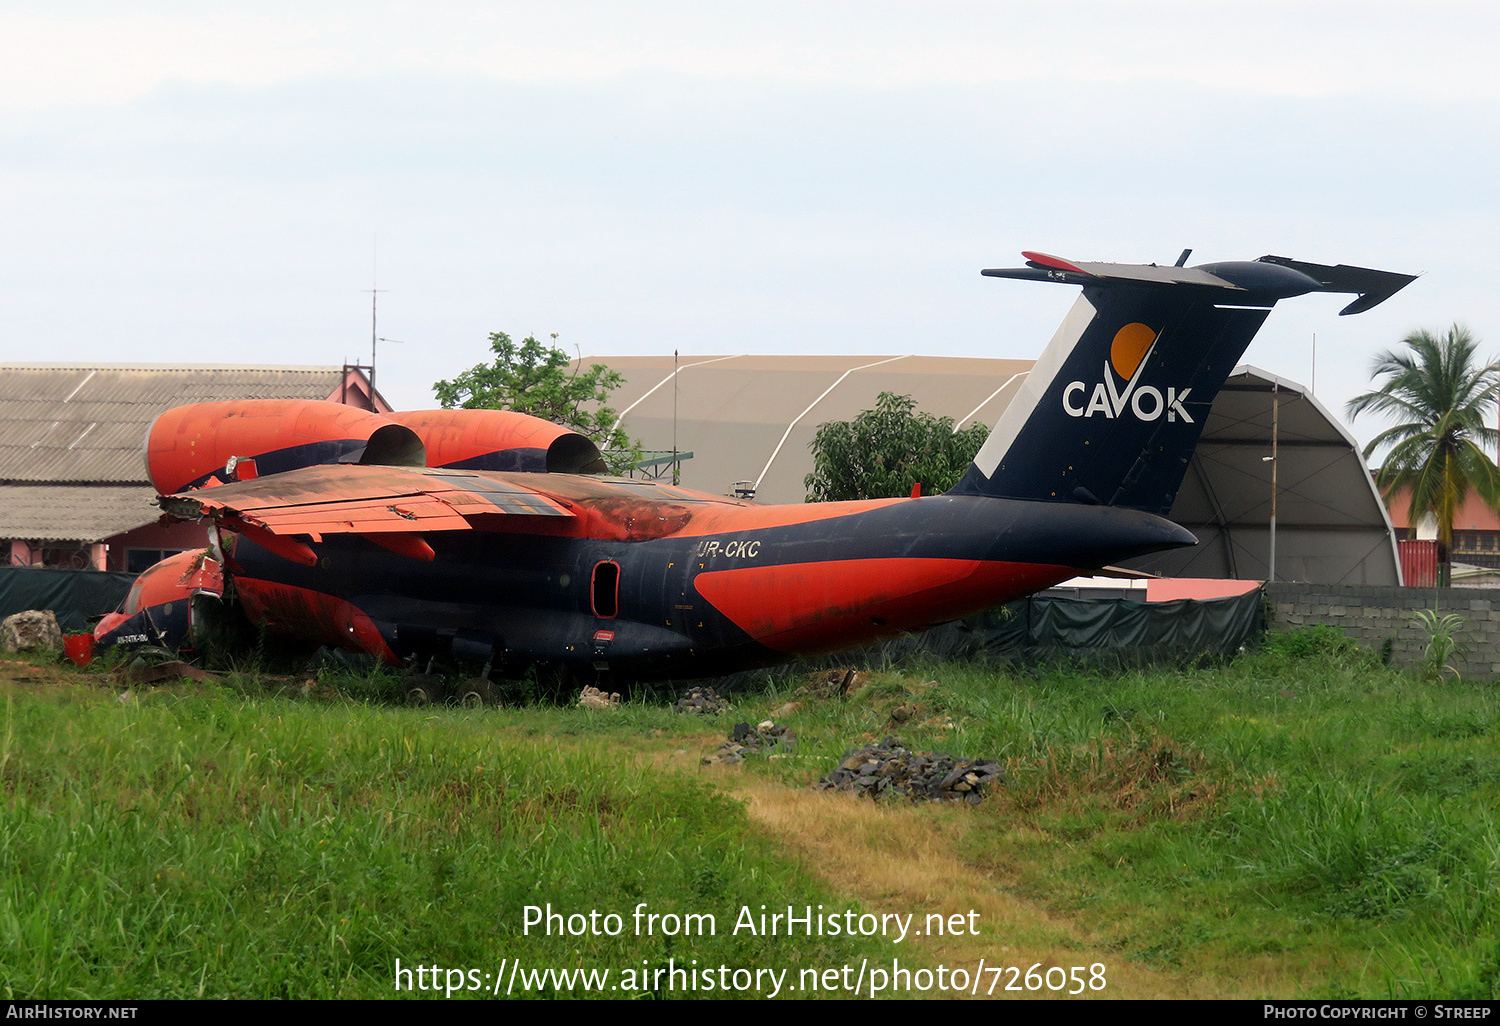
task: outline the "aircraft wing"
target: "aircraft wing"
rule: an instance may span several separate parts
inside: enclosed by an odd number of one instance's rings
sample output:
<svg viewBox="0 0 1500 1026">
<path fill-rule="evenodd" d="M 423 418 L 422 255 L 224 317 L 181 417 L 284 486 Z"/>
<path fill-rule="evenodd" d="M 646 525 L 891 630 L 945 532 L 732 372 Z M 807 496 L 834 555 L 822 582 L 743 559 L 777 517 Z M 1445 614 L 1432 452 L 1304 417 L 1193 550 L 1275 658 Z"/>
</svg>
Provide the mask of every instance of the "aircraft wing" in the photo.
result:
<svg viewBox="0 0 1500 1026">
<path fill-rule="evenodd" d="M 163 497 L 160 502 L 165 511 L 181 519 L 211 519 L 297 562 L 316 562 L 310 549 L 293 538 L 304 534 L 319 542 L 324 534 L 360 534 L 388 548 L 429 560 L 431 550 L 418 538 L 402 539 L 423 532 L 500 528 L 513 517 L 573 517 L 573 513 L 559 501 L 508 479 L 465 471 L 346 464 L 314 466 L 260 478 Z"/>
</svg>

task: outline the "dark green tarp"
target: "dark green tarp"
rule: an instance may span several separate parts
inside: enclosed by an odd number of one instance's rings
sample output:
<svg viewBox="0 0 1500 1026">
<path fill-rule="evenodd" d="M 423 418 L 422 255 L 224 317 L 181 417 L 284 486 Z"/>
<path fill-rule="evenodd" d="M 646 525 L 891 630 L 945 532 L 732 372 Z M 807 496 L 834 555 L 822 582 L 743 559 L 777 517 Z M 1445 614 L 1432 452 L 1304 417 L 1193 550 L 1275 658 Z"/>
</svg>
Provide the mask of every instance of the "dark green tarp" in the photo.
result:
<svg viewBox="0 0 1500 1026">
<path fill-rule="evenodd" d="M 1139 666 L 1174 664 L 1233 655 L 1243 648 L 1257 645 L 1264 632 L 1263 588 L 1241 596 L 1221 599 L 1143 603 L 1121 598 L 1088 599 L 1040 594 L 915 635 L 902 637 L 877 646 L 802 661 L 784 672 L 797 673 L 811 668 L 853 665 L 894 666 L 908 659 L 972 660 L 1032 665 L 1065 661 L 1107 666 Z"/>
<path fill-rule="evenodd" d="M 918 637 L 919 646 L 945 656 L 986 656 L 1007 661 L 1046 661 L 1059 658 L 1094 658 L 1103 656 L 1131 664 L 1148 664 L 1206 655 L 1229 656 L 1257 640 L 1264 631 L 1264 604 L 1260 589 L 1232 598 L 1145 603 L 1121 599 L 1086 599 L 1038 595 L 1009 604 L 1004 611 L 987 612 Z"/>
<path fill-rule="evenodd" d="M 114 610 L 124 598 L 138 575 L 114 572 L 56 569 L 36 567 L 0 567 L 0 618 L 28 610 L 53 610 L 63 633 L 79 633 L 90 629 L 90 618 Z"/>
</svg>

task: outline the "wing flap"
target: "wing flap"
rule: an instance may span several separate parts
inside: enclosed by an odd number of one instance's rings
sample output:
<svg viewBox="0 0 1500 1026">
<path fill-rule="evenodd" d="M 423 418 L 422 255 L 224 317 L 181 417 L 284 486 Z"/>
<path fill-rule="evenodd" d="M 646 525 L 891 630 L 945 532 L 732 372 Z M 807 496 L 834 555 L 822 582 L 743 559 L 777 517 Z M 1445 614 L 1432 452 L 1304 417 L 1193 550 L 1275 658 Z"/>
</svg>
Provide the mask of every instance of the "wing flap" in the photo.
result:
<svg viewBox="0 0 1500 1026">
<path fill-rule="evenodd" d="M 408 495 L 391 500 L 363 500 L 306 504 L 292 507 L 272 508 L 258 507 L 246 508 L 222 507 L 232 509 L 249 522 L 256 522 L 277 534 L 402 532 L 440 530 L 461 530 L 472 526 L 453 507 L 439 500 L 414 500 Z"/>
<path fill-rule="evenodd" d="M 182 519 L 214 518 L 231 527 L 235 520 L 275 535 L 380 534 L 476 529 L 471 517 L 499 525 L 511 517 L 573 517 L 573 513 L 558 501 L 498 475 L 377 466 L 340 465 L 311 467 L 252 480 L 165 497 L 159 501 L 167 512 Z"/>
</svg>

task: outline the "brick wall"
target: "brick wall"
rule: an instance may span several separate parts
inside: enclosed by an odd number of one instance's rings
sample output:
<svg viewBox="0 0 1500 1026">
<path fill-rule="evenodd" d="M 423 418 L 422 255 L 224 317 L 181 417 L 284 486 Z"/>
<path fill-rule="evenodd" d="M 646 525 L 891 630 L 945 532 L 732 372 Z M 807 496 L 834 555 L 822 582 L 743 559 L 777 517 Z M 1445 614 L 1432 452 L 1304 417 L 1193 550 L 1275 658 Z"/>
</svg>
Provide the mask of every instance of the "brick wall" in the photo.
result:
<svg viewBox="0 0 1500 1026">
<path fill-rule="evenodd" d="M 1394 663 L 1405 668 L 1424 661 L 1428 635 L 1414 616 L 1420 610 L 1436 609 L 1440 616 L 1454 612 L 1465 620 L 1456 636 L 1467 649 L 1458 667 L 1465 678 L 1500 676 L 1500 589 L 1375 587 L 1276 583 L 1267 586 L 1268 630 L 1276 633 L 1310 625 L 1329 624 L 1342 628 L 1347 637 L 1378 652 L 1390 638 Z"/>
</svg>

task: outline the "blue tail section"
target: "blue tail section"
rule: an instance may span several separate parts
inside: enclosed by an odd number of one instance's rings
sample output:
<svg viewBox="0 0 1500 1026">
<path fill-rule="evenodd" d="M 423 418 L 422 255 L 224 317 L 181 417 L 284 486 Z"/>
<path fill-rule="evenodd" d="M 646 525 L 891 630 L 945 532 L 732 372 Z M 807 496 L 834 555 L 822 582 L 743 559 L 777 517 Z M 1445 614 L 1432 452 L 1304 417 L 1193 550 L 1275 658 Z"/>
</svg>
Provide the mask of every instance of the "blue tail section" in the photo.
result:
<svg viewBox="0 0 1500 1026">
<path fill-rule="evenodd" d="M 1184 267 L 1082 263 L 1029 252 L 1026 268 L 984 270 L 985 275 L 1083 285 L 1082 293 L 966 473 L 949 493 L 1126 507 L 1164 515 L 1171 509 L 1215 396 L 1278 300 L 1317 291 L 1352 291 L 1361 294 L 1344 312 L 1367 310 L 1413 280 L 1413 276 L 1350 267 L 1309 264 L 1276 257 Z"/>
</svg>

